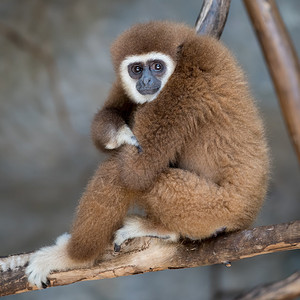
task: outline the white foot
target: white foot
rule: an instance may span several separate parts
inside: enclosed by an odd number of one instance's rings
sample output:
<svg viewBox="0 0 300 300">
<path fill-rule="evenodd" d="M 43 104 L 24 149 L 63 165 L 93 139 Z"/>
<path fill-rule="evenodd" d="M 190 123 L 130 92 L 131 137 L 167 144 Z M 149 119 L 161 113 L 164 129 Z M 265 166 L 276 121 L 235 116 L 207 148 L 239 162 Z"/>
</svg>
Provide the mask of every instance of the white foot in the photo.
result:
<svg viewBox="0 0 300 300">
<path fill-rule="evenodd" d="M 132 216 L 125 219 L 124 226 L 115 232 L 114 247 L 114 251 L 119 252 L 122 244 L 127 240 L 139 237 L 154 237 L 170 241 L 171 242 L 176 242 L 179 238 L 179 234 L 172 232 L 167 232 L 164 230 L 150 226 L 148 228 L 146 219 L 138 217 Z"/>
<path fill-rule="evenodd" d="M 27 267 L 25 272 L 28 277 L 28 280 L 31 285 L 35 285 L 39 288 L 46 288 L 49 283 L 47 278 L 51 271 L 56 270 L 65 270 L 77 267 L 88 266 L 90 263 L 79 263 L 74 261 L 68 256 L 67 249 L 67 245 L 71 235 L 66 233 L 57 238 L 56 242 L 53 246 L 44 247 L 37 251 L 32 254 L 30 258 L 28 267 Z"/>
</svg>

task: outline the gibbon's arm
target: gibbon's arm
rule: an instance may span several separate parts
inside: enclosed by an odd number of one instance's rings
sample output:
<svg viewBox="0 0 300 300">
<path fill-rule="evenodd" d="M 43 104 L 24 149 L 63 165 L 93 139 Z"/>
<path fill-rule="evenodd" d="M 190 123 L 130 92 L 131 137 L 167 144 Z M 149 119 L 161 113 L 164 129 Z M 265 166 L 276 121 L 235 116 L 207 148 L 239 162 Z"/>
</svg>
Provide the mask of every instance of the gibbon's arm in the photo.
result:
<svg viewBox="0 0 300 300">
<path fill-rule="evenodd" d="M 195 132 L 197 120 L 194 108 L 190 107 L 185 107 L 164 101 L 165 99 L 160 98 L 138 109 L 135 115 L 133 131 L 140 143 L 143 149 L 143 153 L 137 153 L 136 149 L 127 145 L 122 148 L 119 154 L 120 174 L 122 182 L 127 188 L 138 191 L 143 191 L 151 187 L 152 184 L 158 175 L 169 167 L 170 163 L 176 163 L 176 156 L 180 151 L 183 145 Z"/>
<path fill-rule="evenodd" d="M 109 96 L 103 108 L 96 113 L 91 125 L 91 137 L 96 147 L 100 150 L 105 151 L 118 148 L 121 145 L 126 143 L 138 147 L 138 143 L 136 139 L 128 125 L 131 113 L 134 111 L 136 104 L 129 100 L 122 88 L 120 83 L 118 81 L 114 83 Z"/>
</svg>

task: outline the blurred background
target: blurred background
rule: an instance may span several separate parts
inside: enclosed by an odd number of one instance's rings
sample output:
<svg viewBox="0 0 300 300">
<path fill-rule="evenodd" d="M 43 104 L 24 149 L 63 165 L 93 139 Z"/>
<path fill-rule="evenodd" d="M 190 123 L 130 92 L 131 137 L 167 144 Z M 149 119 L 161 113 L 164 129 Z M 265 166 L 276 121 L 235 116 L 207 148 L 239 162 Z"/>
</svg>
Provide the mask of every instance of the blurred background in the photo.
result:
<svg viewBox="0 0 300 300">
<path fill-rule="evenodd" d="M 0 256 L 33 250 L 52 243 L 57 236 L 69 229 L 75 208 L 87 182 L 98 165 L 105 158 L 93 147 L 89 134 L 91 119 L 104 102 L 114 78 L 109 51 L 111 42 L 124 30 L 134 23 L 156 19 L 165 19 L 183 22 L 193 26 L 203 1 L 128 0 L 0 0 L 0 7 Z M 213 266 L 182 270 L 165 271 L 121 278 L 79 283 L 68 286 L 11 296 L 7 299 L 146 299 L 230 299 L 259 284 L 282 279 L 300 268 L 300 251 L 291 251 L 253 258 L 233 263 L 231 269 L 224 266 Z M 272 178 L 267 199 L 255 225 L 266 225 L 292 221 L 300 218 L 300 175 L 299 166 L 284 125 L 275 93 L 258 44 L 243 5 L 242 1 L 233 1 L 222 40 L 233 52 L 245 70 L 264 119 L 272 157 Z M 300 0 L 277 0 L 280 11 L 293 40 L 298 56 L 300 52 Z"/>
</svg>

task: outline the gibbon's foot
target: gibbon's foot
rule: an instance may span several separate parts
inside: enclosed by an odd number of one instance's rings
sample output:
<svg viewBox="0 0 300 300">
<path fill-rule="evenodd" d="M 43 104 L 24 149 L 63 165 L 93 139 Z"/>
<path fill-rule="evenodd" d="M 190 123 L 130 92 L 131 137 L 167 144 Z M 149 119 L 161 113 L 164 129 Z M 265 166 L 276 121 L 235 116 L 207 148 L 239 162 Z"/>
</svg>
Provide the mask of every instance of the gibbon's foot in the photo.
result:
<svg viewBox="0 0 300 300">
<path fill-rule="evenodd" d="M 224 226 L 220 228 L 215 231 L 212 235 L 212 237 L 216 237 L 221 234 L 224 233 L 225 233 L 225 232 L 227 228 L 228 227 Z"/>
<path fill-rule="evenodd" d="M 86 261 L 78 262 L 80 261 L 75 261 L 68 256 L 67 245 L 72 235 L 65 233 L 58 237 L 54 245 L 42 248 L 32 254 L 29 260 L 29 264 L 25 271 L 25 272 L 28 277 L 28 281 L 31 285 L 35 285 L 39 288 L 46 288 L 50 283 L 47 277 L 51 271 L 56 270 L 66 270 L 79 267 L 88 267 L 93 265 L 94 260 Z"/>
<path fill-rule="evenodd" d="M 148 220 L 138 216 L 130 216 L 132 217 L 127 217 L 124 223 L 124 226 L 117 230 L 115 234 L 114 245 L 114 251 L 118 253 L 121 249 L 121 245 L 127 240 L 139 237 L 153 237 L 162 239 L 167 240 L 171 242 L 176 242 L 180 238 L 179 234 L 172 232 L 168 232 L 164 229 L 159 228 L 158 226 L 156 227 Z"/>
<path fill-rule="evenodd" d="M 35 285 L 39 288 L 46 288 L 50 283 L 47 277 L 52 270 L 65 268 L 65 263 L 67 254 L 66 251 L 66 245 L 70 238 L 70 234 L 66 233 L 57 238 L 56 242 L 53 246 L 44 247 L 32 254 L 30 258 L 28 267 L 27 267 L 25 272 L 28 277 L 28 281 L 31 285 Z"/>
</svg>

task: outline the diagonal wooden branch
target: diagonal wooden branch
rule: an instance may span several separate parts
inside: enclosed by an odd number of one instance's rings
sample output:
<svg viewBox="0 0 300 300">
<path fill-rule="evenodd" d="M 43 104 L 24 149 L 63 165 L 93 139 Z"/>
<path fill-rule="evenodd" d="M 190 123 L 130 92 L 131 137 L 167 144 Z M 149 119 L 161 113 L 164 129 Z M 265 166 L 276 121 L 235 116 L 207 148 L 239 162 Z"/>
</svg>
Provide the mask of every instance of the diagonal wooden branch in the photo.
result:
<svg viewBox="0 0 300 300">
<path fill-rule="evenodd" d="M 259 227 L 249 230 L 224 235 L 201 242 L 179 243 L 170 244 L 158 239 L 150 238 L 142 238 L 133 240 L 124 245 L 120 253 L 115 253 L 112 247 L 107 250 L 103 259 L 90 268 L 79 269 L 56 272 L 49 276 L 50 286 L 57 286 L 71 284 L 79 281 L 92 280 L 107 278 L 111 278 L 168 269 L 186 268 L 223 263 L 230 267 L 230 262 L 259 255 L 288 250 L 300 249 L 300 221 L 296 221 L 291 223 Z M 29 286 L 24 271 L 24 267 L 13 271 L 9 270 L 5 272 L 0 272 L 0 296 L 26 292 L 35 289 Z M 19 256 L 12 256 L 0 259 L 0 264 L 5 261 L 12 259 L 21 259 L 28 254 L 23 254 Z"/>
<path fill-rule="evenodd" d="M 237 300 L 281 300 L 294 299 L 300 295 L 300 272 L 298 271 L 293 274 L 287 278 L 283 280 L 273 283 L 258 287 L 247 293 L 234 299 Z"/>
</svg>

